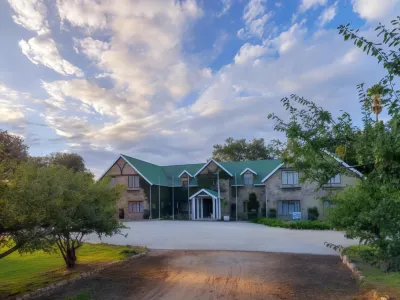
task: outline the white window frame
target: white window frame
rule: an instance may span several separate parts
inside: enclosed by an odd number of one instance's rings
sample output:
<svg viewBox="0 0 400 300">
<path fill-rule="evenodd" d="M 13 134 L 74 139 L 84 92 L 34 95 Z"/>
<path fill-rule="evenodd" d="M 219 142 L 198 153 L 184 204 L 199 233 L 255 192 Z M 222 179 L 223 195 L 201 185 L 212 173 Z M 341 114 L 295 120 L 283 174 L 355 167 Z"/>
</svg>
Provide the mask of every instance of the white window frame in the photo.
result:
<svg viewBox="0 0 400 300">
<path fill-rule="evenodd" d="M 254 184 L 254 177 L 253 173 L 247 172 L 249 173 L 244 173 L 243 177 L 243 181 L 245 186 L 250 186 Z M 245 177 L 248 176 L 248 178 Z"/>
<path fill-rule="evenodd" d="M 144 211 L 144 202 L 142 201 L 129 201 L 128 204 L 128 212 L 131 213 L 143 213 Z"/>
<path fill-rule="evenodd" d="M 140 180 L 139 175 L 128 175 L 128 188 L 132 189 L 136 189 L 140 188 Z"/>
<path fill-rule="evenodd" d="M 336 175 L 330 179 L 328 180 L 328 184 L 340 184 L 341 182 L 341 174 L 338 174 Z"/>
<path fill-rule="evenodd" d="M 282 174 L 281 179 L 282 185 L 298 185 L 299 183 L 299 173 L 300 172 L 296 171 L 283 170 L 281 176 Z"/>
<path fill-rule="evenodd" d="M 277 204 L 278 205 L 277 210 L 277 215 L 280 216 L 288 216 L 292 215 L 293 212 L 301 212 L 301 201 L 299 200 L 279 200 Z M 294 207 L 292 212 L 290 212 L 290 206 L 293 205 Z M 286 210 L 283 206 L 284 204 L 288 206 L 287 207 Z M 296 206 L 298 206 L 298 208 L 296 211 Z M 287 214 L 286 212 L 287 210 Z"/>
</svg>

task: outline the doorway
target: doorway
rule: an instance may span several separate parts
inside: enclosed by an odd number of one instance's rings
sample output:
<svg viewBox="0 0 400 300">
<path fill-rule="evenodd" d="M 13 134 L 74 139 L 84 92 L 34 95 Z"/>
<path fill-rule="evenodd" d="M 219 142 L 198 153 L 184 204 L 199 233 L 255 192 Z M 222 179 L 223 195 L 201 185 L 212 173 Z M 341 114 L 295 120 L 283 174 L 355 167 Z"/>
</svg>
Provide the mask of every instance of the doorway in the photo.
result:
<svg viewBox="0 0 400 300">
<path fill-rule="evenodd" d="M 203 217 L 206 218 L 211 218 L 213 213 L 213 202 L 212 204 L 213 199 L 209 198 L 204 198 L 202 199 L 203 203 Z"/>
</svg>

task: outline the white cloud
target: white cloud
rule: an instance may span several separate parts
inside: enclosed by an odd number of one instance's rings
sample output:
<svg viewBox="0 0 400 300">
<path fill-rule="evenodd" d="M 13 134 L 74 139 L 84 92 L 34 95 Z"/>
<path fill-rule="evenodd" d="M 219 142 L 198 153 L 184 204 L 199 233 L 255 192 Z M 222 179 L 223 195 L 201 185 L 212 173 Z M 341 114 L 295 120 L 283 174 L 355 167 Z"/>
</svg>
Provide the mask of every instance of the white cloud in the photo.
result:
<svg viewBox="0 0 400 300">
<path fill-rule="evenodd" d="M 253 62 L 260 57 L 268 53 L 268 49 L 266 44 L 258 45 L 252 45 L 248 43 L 245 43 L 240 49 L 239 51 L 234 58 L 235 64 L 246 64 L 250 62 Z"/>
<path fill-rule="evenodd" d="M 13 18 L 14 22 L 24 27 L 29 30 L 36 31 L 42 33 L 48 32 L 48 23 L 46 19 L 47 11 L 46 7 L 42 0 L 8 0 L 9 3 L 14 12 Z"/>
<path fill-rule="evenodd" d="M 277 47 L 279 51 L 280 55 L 288 51 L 299 41 L 303 40 L 306 32 L 307 32 L 307 29 L 302 27 L 303 23 L 295 23 L 286 31 L 280 33 L 280 35 L 273 40 L 273 43 L 278 46 Z"/>
<path fill-rule="evenodd" d="M 59 52 L 53 39 L 52 39 L 47 35 L 39 35 L 33 38 L 32 38 L 27 41 L 23 40 L 20 41 L 19 44 L 24 55 L 25 55 L 35 64 L 42 64 L 47 67 L 63 75 L 75 75 L 80 77 L 83 76 L 83 72 L 81 70 L 62 58 Z"/>
<path fill-rule="evenodd" d="M 311 8 L 318 6 L 323 6 L 327 4 L 327 0 L 302 0 L 302 2 L 300 6 L 300 12 L 303 12 Z"/>
<path fill-rule="evenodd" d="M 12 89 L 1 83 L 0 84 L 0 123 L 5 124 L 5 123 L 12 124 L 19 124 L 21 127 L 25 121 L 26 114 L 30 109 L 25 105 L 32 100 L 30 95 L 26 93 L 22 93 Z"/>
<path fill-rule="evenodd" d="M 222 7 L 221 12 L 216 15 L 219 17 L 220 17 L 224 15 L 228 12 L 231 7 L 232 3 L 232 0 L 220 0 L 222 5 Z"/>
<path fill-rule="evenodd" d="M 323 26 L 332 21 L 335 17 L 337 13 L 338 7 L 337 8 L 338 2 L 337 0 L 333 5 L 323 10 L 323 11 L 319 17 L 318 19 L 320 27 L 321 26 Z"/>
<path fill-rule="evenodd" d="M 244 39 L 246 38 L 255 37 L 262 38 L 264 31 L 264 27 L 268 20 L 272 17 L 273 13 L 271 12 L 266 13 L 266 0 L 250 0 L 250 2 L 245 6 L 243 14 L 243 19 L 245 23 L 245 28 L 240 29 L 237 34 L 237 36 Z"/>
<path fill-rule="evenodd" d="M 387 0 L 383 1 L 379 0 L 352 0 L 353 10 L 361 16 L 359 17 L 366 19 L 370 21 L 376 21 L 381 20 L 386 16 L 392 13 L 394 9 L 400 2 L 399 0 Z"/>
</svg>

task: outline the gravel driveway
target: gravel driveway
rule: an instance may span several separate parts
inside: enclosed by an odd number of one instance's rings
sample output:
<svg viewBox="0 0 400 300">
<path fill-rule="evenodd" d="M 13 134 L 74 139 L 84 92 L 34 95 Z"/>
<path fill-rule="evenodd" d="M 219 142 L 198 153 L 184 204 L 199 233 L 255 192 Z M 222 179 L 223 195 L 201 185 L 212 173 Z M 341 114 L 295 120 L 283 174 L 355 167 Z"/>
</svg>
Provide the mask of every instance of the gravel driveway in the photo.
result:
<svg viewBox="0 0 400 300">
<path fill-rule="evenodd" d="M 357 284 L 351 276 L 350 270 L 342 264 L 339 258 L 334 256 L 299 254 L 251 252 L 216 251 L 152 250 L 147 256 L 119 265 L 105 269 L 97 275 L 77 281 L 61 288 L 41 300 L 69 299 L 83 292 L 89 295 L 90 299 L 107 300 L 139 299 L 148 300 L 180 300 L 193 299 L 204 300 L 213 299 L 224 300 L 233 299 L 237 300 L 260 299 L 266 300 L 285 299 L 353 299 L 358 293 Z"/>
<path fill-rule="evenodd" d="M 121 235 L 114 236 L 109 238 L 103 238 L 103 242 L 107 243 L 124 245 L 128 244 L 135 245 L 144 245 L 151 249 L 207 250 L 226 250 L 249 251 L 278 252 L 338 255 L 338 253 L 333 250 L 326 247 L 324 241 L 345 246 L 358 243 L 356 241 L 345 239 L 343 232 L 331 231 L 293 230 L 269 227 L 263 225 L 244 222 L 222 222 L 200 221 L 163 221 L 155 220 L 150 221 L 125 222 L 125 225 L 131 228 L 123 230 L 123 234 L 128 234 L 126 238 Z M 99 242 L 98 236 L 92 235 L 87 240 L 93 242 Z"/>
</svg>

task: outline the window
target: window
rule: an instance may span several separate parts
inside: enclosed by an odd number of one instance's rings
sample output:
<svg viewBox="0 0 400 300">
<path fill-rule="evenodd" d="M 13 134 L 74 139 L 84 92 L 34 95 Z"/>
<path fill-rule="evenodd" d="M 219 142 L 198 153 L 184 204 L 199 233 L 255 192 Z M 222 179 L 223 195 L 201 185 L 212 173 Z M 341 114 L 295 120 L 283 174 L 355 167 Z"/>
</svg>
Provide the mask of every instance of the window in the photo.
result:
<svg viewBox="0 0 400 300">
<path fill-rule="evenodd" d="M 137 188 L 141 187 L 139 185 L 139 176 L 137 175 L 130 175 L 132 176 L 128 176 L 128 187 L 131 188 Z"/>
<path fill-rule="evenodd" d="M 290 215 L 294 212 L 301 212 L 300 207 L 300 200 L 286 200 L 284 201 L 278 201 L 278 215 L 282 215 L 282 216 L 286 215 Z"/>
<path fill-rule="evenodd" d="M 182 187 L 187 187 L 188 185 L 188 177 L 184 176 L 186 177 L 182 177 L 181 179 L 182 185 Z"/>
<path fill-rule="evenodd" d="M 296 185 L 298 184 L 298 180 L 299 174 L 297 171 L 282 171 L 282 184 L 285 185 Z"/>
<path fill-rule="evenodd" d="M 245 173 L 244 176 L 244 185 L 253 185 L 253 174 L 251 173 Z"/>
<path fill-rule="evenodd" d="M 133 201 L 128 203 L 128 209 L 129 213 L 141 213 L 145 210 L 144 209 L 143 201 Z"/>
<path fill-rule="evenodd" d="M 328 184 L 340 184 L 341 182 L 341 178 L 340 174 L 337 174 L 337 175 L 333 177 L 330 180 L 329 178 Z"/>
</svg>

